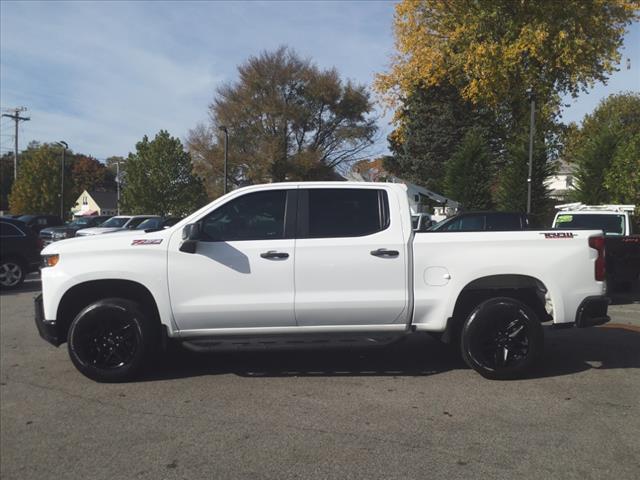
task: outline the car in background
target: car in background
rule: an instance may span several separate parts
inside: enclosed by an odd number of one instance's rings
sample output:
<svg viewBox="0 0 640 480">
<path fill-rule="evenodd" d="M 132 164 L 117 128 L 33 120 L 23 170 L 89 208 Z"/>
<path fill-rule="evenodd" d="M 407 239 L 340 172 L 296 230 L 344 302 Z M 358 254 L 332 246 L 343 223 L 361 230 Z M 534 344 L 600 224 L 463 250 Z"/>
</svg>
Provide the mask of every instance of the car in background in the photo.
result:
<svg viewBox="0 0 640 480">
<path fill-rule="evenodd" d="M 434 225 L 427 230 L 430 232 L 449 232 L 464 231 L 468 232 L 477 231 L 516 231 L 527 230 L 531 229 L 529 217 L 526 214 L 518 212 L 464 212 L 443 220 Z"/>
<path fill-rule="evenodd" d="M 0 288 L 12 289 L 19 287 L 23 282 L 28 273 L 39 270 L 40 252 L 42 246 L 38 238 L 28 226 L 23 222 L 13 219 L 2 217 L 0 220 Z"/>
<path fill-rule="evenodd" d="M 163 218 L 160 217 L 156 218 L 150 218 L 140 223 L 134 230 L 159 230 L 171 227 L 183 219 L 180 217 L 169 217 Z"/>
<path fill-rule="evenodd" d="M 115 232 L 125 230 L 133 230 L 144 221 L 150 219 L 161 219 L 161 216 L 151 215 L 139 215 L 135 216 L 116 216 L 112 217 L 98 227 L 82 229 L 76 233 L 76 237 L 81 237 Z"/>
<path fill-rule="evenodd" d="M 413 230 L 419 232 L 427 231 L 435 223 L 432 219 L 430 215 L 426 213 L 416 213 L 411 215 L 412 227 Z"/>
<path fill-rule="evenodd" d="M 104 215 L 102 216 L 90 216 L 78 217 L 73 221 L 61 226 L 46 228 L 40 231 L 39 236 L 45 246 L 53 242 L 68 238 L 74 237 L 77 233 L 80 230 L 99 226 L 112 217 L 108 215 Z"/>
<path fill-rule="evenodd" d="M 557 211 L 552 225 L 553 229 L 566 231 L 596 229 L 602 230 L 605 235 L 605 254 L 607 281 L 611 290 L 628 290 L 640 276 L 640 234 L 633 231 L 637 219 L 634 218 L 635 205 L 585 205 L 581 203 L 571 203 L 556 206 Z"/>
<path fill-rule="evenodd" d="M 23 215 L 17 218 L 17 220 L 20 220 L 33 230 L 34 233 L 38 234 L 41 230 L 49 227 L 60 226 L 64 223 L 60 217 L 55 215 L 41 214 L 34 215 L 31 214 L 27 215 Z"/>
</svg>

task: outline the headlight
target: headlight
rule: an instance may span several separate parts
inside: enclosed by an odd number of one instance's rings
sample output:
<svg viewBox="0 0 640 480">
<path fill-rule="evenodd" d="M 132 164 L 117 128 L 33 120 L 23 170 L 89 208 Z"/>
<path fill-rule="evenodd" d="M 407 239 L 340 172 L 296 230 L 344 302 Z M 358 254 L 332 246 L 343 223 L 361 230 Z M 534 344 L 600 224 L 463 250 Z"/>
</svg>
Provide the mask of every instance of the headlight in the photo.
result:
<svg viewBox="0 0 640 480">
<path fill-rule="evenodd" d="M 59 254 L 47 254 L 41 256 L 41 266 L 42 268 L 53 267 L 58 263 L 59 259 Z"/>
<path fill-rule="evenodd" d="M 52 236 L 53 236 L 54 239 L 63 239 L 68 237 L 68 232 L 64 231 L 60 232 L 54 232 Z"/>
</svg>

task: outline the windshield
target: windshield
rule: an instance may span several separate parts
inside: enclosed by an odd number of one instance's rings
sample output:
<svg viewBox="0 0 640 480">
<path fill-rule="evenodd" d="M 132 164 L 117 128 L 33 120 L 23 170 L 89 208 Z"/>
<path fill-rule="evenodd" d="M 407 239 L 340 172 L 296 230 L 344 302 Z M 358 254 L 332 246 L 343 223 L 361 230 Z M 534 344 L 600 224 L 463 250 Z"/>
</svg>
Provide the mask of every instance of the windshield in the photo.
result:
<svg viewBox="0 0 640 480">
<path fill-rule="evenodd" d="M 35 216 L 33 215 L 23 215 L 19 217 L 18 216 L 18 220 L 27 223 L 35 218 Z"/>
<path fill-rule="evenodd" d="M 128 217 L 112 217 L 112 218 L 101 224 L 100 227 L 119 228 L 123 227 L 125 224 L 129 219 Z"/>
<path fill-rule="evenodd" d="M 137 230 L 156 229 L 160 228 L 161 219 L 157 218 L 151 218 L 145 220 L 138 225 L 135 229 Z"/>
<path fill-rule="evenodd" d="M 609 235 L 622 235 L 624 232 L 625 219 L 624 215 L 612 214 L 558 214 L 554 222 L 553 229 L 585 229 L 602 230 Z"/>
<path fill-rule="evenodd" d="M 89 218 L 78 218 L 68 224 L 68 226 L 72 227 L 79 226 L 86 226 L 91 224 L 91 219 Z"/>
</svg>

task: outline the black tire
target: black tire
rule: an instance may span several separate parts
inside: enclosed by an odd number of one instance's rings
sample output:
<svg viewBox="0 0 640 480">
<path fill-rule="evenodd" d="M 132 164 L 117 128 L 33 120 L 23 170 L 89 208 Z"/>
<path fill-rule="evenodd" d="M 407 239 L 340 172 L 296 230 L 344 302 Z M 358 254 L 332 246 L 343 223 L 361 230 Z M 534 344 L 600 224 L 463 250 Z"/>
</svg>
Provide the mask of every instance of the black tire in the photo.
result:
<svg viewBox="0 0 640 480">
<path fill-rule="evenodd" d="M 99 382 L 122 382 L 134 379 L 141 371 L 156 349 L 158 344 L 157 327 L 136 302 L 121 298 L 110 298 L 97 301 L 84 308 L 74 319 L 68 331 L 68 351 L 74 366 L 84 375 Z"/>
<path fill-rule="evenodd" d="M 473 310 L 464 323 L 461 336 L 461 349 L 463 358 L 466 363 L 485 378 L 499 380 L 521 378 L 530 370 L 542 354 L 544 342 L 544 334 L 538 318 L 532 309 L 518 300 L 507 297 L 498 297 L 485 301 Z"/>
<path fill-rule="evenodd" d="M 0 262 L 0 287 L 4 289 L 16 289 L 24 282 L 27 272 L 24 263 L 20 259 L 13 257 L 9 257 L 7 258 L 3 258 Z"/>
</svg>

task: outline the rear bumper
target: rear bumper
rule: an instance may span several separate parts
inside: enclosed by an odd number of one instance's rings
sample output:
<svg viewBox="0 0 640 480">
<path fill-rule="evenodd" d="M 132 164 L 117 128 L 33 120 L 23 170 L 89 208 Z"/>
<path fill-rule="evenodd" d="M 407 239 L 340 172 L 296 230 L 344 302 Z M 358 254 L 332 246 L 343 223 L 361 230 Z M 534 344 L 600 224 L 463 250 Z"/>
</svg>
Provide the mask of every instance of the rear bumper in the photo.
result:
<svg viewBox="0 0 640 480">
<path fill-rule="evenodd" d="M 610 301 L 608 297 L 602 296 L 591 296 L 584 299 L 578 308 L 576 314 L 575 325 L 580 328 L 595 326 L 604 324 L 610 321 L 610 317 L 607 315 L 607 311 Z"/>
<path fill-rule="evenodd" d="M 57 347 L 62 343 L 57 326 L 56 321 L 49 321 L 44 318 L 44 311 L 42 298 L 42 294 L 40 294 L 34 298 L 35 316 L 35 322 L 39 333 L 42 338 L 51 344 Z"/>
</svg>

